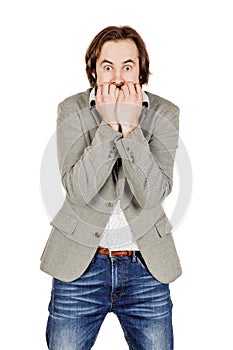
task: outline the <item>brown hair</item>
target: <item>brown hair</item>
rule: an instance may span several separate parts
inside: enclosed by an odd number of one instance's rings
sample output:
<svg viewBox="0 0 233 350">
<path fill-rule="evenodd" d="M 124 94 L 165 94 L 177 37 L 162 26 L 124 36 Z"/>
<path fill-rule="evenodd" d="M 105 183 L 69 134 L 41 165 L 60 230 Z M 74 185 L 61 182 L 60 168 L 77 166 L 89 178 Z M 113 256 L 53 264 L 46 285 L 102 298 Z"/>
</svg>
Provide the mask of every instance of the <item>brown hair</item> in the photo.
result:
<svg viewBox="0 0 233 350">
<path fill-rule="evenodd" d="M 99 32 L 94 38 L 90 44 L 86 52 L 85 58 L 86 66 L 86 71 L 88 79 L 90 83 L 91 87 L 95 87 L 96 79 L 96 62 L 100 54 L 103 44 L 108 41 L 115 41 L 119 40 L 130 39 L 134 41 L 138 49 L 139 55 L 139 62 L 140 74 L 139 81 L 141 85 L 148 83 L 150 73 L 149 68 L 149 57 L 146 48 L 146 46 L 140 35 L 132 28 L 128 26 L 108 26 Z"/>
</svg>

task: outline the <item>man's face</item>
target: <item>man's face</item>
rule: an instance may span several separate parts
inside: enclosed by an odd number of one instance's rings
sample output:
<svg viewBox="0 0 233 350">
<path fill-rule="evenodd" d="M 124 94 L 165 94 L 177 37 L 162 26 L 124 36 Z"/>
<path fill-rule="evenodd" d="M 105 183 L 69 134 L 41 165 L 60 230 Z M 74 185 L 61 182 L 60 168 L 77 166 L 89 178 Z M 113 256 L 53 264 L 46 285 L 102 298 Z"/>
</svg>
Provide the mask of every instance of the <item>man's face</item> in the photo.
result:
<svg viewBox="0 0 233 350">
<path fill-rule="evenodd" d="M 99 57 L 96 62 L 97 86 L 107 83 L 114 84 L 119 87 L 127 82 L 139 83 L 139 76 L 140 72 L 139 65 L 139 56 L 137 47 L 133 40 L 129 39 L 123 39 L 125 40 L 112 41 L 108 41 L 103 44 Z"/>
</svg>

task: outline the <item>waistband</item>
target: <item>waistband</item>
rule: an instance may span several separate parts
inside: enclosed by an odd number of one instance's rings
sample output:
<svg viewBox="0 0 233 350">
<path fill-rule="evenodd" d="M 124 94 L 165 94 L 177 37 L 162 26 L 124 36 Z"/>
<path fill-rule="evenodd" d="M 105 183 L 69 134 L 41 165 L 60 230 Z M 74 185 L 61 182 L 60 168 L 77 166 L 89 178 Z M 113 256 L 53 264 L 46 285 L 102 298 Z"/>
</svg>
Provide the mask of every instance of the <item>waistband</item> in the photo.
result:
<svg viewBox="0 0 233 350">
<path fill-rule="evenodd" d="M 96 252 L 96 254 L 106 255 L 110 257 L 115 256 L 124 256 L 141 255 L 140 252 L 141 251 L 134 250 L 136 251 L 132 250 L 115 251 L 112 251 L 107 248 L 99 247 Z"/>
</svg>

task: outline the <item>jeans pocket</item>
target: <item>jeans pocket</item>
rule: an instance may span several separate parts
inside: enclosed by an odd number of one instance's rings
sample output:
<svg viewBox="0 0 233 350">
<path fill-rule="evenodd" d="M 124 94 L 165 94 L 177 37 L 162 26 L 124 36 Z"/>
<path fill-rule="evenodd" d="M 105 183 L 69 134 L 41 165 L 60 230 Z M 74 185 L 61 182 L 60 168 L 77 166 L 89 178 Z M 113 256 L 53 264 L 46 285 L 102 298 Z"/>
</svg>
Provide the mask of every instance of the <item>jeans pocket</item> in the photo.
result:
<svg viewBox="0 0 233 350">
<path fill-rule="evenodd" d="M 146 265 L 145 261 L 141 255 L 139 256 L 137 256 L 137 263 L 146 271 L 148 271 L 147 265 Z"/>
</svg>

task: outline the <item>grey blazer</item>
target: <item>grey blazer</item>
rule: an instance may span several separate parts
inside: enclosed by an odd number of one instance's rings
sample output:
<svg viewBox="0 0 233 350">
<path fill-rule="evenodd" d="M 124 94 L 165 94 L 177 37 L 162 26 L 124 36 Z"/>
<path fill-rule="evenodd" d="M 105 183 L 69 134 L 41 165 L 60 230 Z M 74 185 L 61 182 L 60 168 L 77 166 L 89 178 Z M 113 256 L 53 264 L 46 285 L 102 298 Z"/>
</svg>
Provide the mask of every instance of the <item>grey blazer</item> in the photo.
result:
<svg viewBox="0 0 233 350">
<path fill-rule="evenodd" d="M 71 281 L 81 276 L 90 263 L 94 256 L 106 225 L 118 199 L 131 230 L 133 238 L 136 242 L 151 274 L 160 282 L 169 283 L 175 280 L 181 273 L 180 262 L 175 247 L 171 231 L 172 227 L 162 207 L 162 202 L 171 191 L 172 185 L 174 158 L 178 143 L 179 115 L 179 108 L 172 103 L 160 97 L 147 92 L 150 104 L 149 108 L 143 107 L 139 120 L 139 125 L 126 138 L 122 138 L 122 133 L 114 130 L 102 120 L 95 107 L 89 105 L 90 88 L 88 90 L 65 99 L 58 107 L 57 128 L 57 151 L 62 183 L 66 191 L 66 197 L 63 205 L 51 222 L 52 228 L 41 258 L 41 270 L 63 281 Z"/>
</svg>

